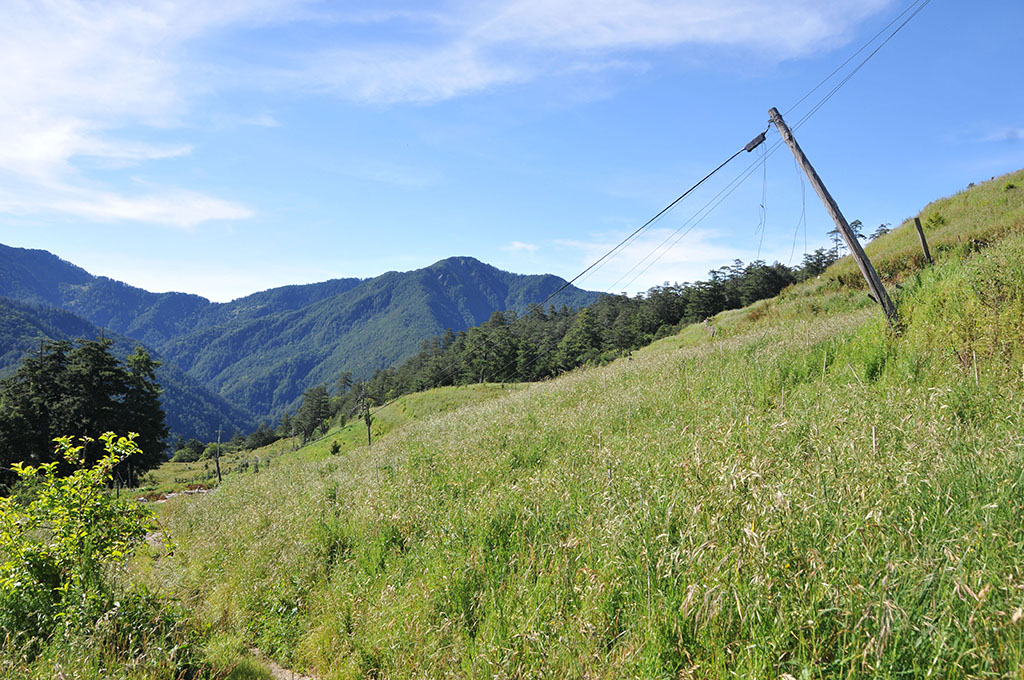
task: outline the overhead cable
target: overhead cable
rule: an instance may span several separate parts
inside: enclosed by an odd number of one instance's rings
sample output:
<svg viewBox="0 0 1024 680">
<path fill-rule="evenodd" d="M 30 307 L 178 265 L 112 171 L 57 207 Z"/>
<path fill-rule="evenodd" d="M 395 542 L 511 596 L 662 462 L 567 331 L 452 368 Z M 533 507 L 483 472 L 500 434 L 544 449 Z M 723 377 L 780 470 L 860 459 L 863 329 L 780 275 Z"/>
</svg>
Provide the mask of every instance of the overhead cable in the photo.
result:
<svg viewBox="0 0 1024 680">
<path fill-rule="evenodd" d="M 690 194 L 742 153 L 752 151 L 763 143 L 768 128 L 736 152 L 735 152 L 655 215 L 644 223 L 628 236 L 573 278 L 548 296 L 539 306 L 543 306 L 550 300 L 621 249 Z"/>
</svg>

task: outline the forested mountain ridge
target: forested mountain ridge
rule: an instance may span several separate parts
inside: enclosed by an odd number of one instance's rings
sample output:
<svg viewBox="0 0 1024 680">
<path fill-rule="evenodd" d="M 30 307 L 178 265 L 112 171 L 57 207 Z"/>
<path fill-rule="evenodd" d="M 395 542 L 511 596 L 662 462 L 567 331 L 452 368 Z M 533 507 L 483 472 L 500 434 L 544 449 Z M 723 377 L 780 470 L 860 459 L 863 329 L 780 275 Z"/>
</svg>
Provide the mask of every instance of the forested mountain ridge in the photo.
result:
<svg viewBox="0 0 1024 680">
<path fill-rule="evenodd" d="M 131 336 L 155 347 L 201 327 L 254 318 L 303 307 L 321 299 L 346 292 L 362 282 L 358 278 L 337 279 L 314 284 L 286 286 L 259 292 L 225 303 L 214 303 L 198 295 L 176 292 L 154 293 L 105 277 L 91 275 L 85 270 L 46 251 L 15 248 L 0 244 L 0 295 L 24 302 L 49 305 L 70 311 L 104 328 Z"/>
<path fill-rule="evenodd" d="M 139 341 L 205 387 L 258 418 L 276 417 L 295 404 L 304 389 L 321 382 L 331 383 L 345 370 L 360 379 L 414 355 L 423 341 L 451 329 L 457 331 L 483 323 L 496 310 L 513 310 L 522 313 L 560 287 L 565 281 L 552 275 L 520 275 L 506 272 L 469 257 L 452 257 L 412 272 L 389 272 L 370 279 L 348 278 L 270 289 L 225 303 L 215 303 L 196 295 L 181 293 L 152 293 L 108 278 L 95 276 L 47 251 L 22 249 L 0 245 L 0 295 L 22 302 L 65 310 L 101 328 Z M 594 302 L 598 295 L 570 287 L 556 301 L 574 308 Z M 1 354 L 9 364 L 13 340 L 5 334 L 0 339 Z"/>
</svg>

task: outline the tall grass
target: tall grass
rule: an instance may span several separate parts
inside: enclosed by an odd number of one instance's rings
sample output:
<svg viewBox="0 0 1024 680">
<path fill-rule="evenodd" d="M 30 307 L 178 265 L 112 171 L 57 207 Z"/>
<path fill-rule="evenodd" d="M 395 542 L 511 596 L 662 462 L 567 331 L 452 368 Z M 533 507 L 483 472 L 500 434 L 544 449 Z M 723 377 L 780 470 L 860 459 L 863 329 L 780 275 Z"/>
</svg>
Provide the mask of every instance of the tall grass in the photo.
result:
<svg viewBox="0 0 1024 680">
<path fill-rule="evenodd" d="M 935 204 L 964 242 L 983 232 L 991 245 L 979 251 L 939 247 L 940 263 L 924 272 L 906 266 L 897 296 L 905 329 L 893 335 L 861 292 L 839 285 L 834 272 L 765 304 L 722 315 L 715 340 L 693 328 L 606 367 L 584 370 L 396 429 L 375 444 L 322 462 L 277 466 L 258 476 L 231 480 L 211 495 L 169 504 L 165 524 L 179 545 L 169 569 L 176 590 L 206 623 L 244 638 L 274 657 L 327 679 L 363 677 L 791 677 L 795 678 L 1020 677 L 1024 674 L 1024 518 L 1023 373 L 1024 250 L 1019 209 L 1010 203 L 967 225 L 954 208 L 988 200 L 974 193 Z M 876 256 L 896 260 L 905 228 Z"/>
</svg>

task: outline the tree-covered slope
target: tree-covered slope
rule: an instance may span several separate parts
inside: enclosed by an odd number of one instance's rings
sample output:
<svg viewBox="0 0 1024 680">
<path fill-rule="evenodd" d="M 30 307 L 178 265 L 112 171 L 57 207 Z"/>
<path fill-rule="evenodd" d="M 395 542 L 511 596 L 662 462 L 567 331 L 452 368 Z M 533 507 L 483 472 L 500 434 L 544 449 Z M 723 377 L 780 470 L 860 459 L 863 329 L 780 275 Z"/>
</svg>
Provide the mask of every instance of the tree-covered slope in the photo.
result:
<svg viewBox="0 0 1024 680">
<path fill-rule="evenodd" d="M 49 306 L 18 302 L 0 297 L 0 337 L 3 341 L 0 357 L 0 376 L 6 376 L 13 372 L 24 355 L 39 351 L 41 343 L 58 340 L 110 338 L 115 341 L 113 352 L 122 361 L 140 343 L 134 339 L 102 329 L 90 322 L 72 313 Z M 155 352 L 151 352 L 154 358 L 163 362 L 156 372 L 157 381 L 163 389 L 162 400 L 171 436 L 193 437 L 208 441 L 216 438 L 218 427 L 231 434 L 236 428 L 246 432 L 254 427 L 254 422 L 249 413 L 207 389 Z"/>
<path fill-rule="evenodd" d="M 306 387 L 323 382 L 332 384 L 342 372 L 349 371 L 357 378 L 365 378 L 416 353 L 422 342 L 449 329 L 460 330 L 483 323 L 495 310 L 514 309 L 521 312 L 559 288 L 565 282 L 555 276 L 526 276 L 510 274 L 470 258 L 451 258 L 414 272 L 390 272 L 363 282 L 344 294 L 325 298 L 300 309 L 207 327 L 164 346 L 164 353 L 185 370 L 232 401 L 248 405 L 255 413 L 275 415 L 294 404 Z M 559 303 L 575 306 L 591 303 L 597 295 L 573 289 L 558 296 Z"/>
<path fill-rule="evenodd" d="M 321 382 L 331 383 L 345 370 L 362 379 L 416 353 L 423 341 L 451 329 L 459 331 L 482 323 L 496 310 L 526 311 L 531 304 L 539 303 L 565 282 L 551 275 L 514 275 L 468 257 L 453 257 L 416 271 L 387 273 L 368 280 L 350 278 L 270 289 L 225 303 L 213 303 L 199 296 L 180 293 L 153 293 L 89 273 L 45 251 L 19 249 L 0 245 L 0 296 L 66 310 L 99 327 L 141 341 L 196 381 L 259 418 L 277 416 L 296 403 L 304 389 Z M 556 304 L 577 307 L 594 301 L 597 295 L 571 287 L 559 295 Z M 4 354 L 18 355 L 14 339 L 3 336 Z"/>
</svg>

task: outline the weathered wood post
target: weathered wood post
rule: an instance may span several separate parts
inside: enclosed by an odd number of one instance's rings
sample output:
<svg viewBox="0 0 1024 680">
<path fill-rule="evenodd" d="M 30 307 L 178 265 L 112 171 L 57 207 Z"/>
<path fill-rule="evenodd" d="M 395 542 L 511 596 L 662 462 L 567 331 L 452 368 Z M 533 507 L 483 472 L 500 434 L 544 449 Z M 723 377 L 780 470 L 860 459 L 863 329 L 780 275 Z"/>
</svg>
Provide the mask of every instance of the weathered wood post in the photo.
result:
<svg viewBox="0 0 1024 680">
<path fill-rule="evenodd" d="M 898 320 L 896 309 L 875 270 L 838 206 L 802 150 L 777 109 L 773 106 L 770 110 L 771 119 L 803 170 L 832 218 L 866 281 L 874 299 L 881 305 L 886 315 L 890 327 L 895 327 Z"/>
<path fill-rule="evenodd" d="M 919 217 L 915 217 L 914 220 L 915 225 L 920 241 L 924 254 L 929 264 L 933 264 L 933 261 Z"/>
<path fill-rule="evenodd" d="M 218 431 L 217 450 L 216 448 L 215 460 L 218 483 L 218 487 L 220 486 L 222 481 L 221 470 L 219 461 L 220 457 L 221 439 L 221 428 L 219 428 Z"/>
</svg>

